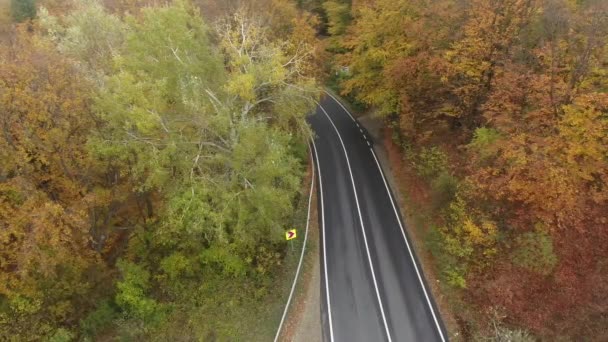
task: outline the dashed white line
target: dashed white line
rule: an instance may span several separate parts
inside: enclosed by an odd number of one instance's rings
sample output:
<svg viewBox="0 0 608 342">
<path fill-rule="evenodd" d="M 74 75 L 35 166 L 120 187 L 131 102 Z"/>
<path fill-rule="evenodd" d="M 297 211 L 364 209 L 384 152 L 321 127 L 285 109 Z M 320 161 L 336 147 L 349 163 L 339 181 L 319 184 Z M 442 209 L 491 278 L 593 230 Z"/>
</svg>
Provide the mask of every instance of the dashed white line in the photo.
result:
<svg viewBox="0 0 608 342">
<path fill-rule="evenodd" d="M 383 306 L 378 287 L 374 269 L 368 244 L 364 225 L 361 211 L 356 188 L 348 155 L 345 145 L 341 136 L 336 126 L 333 121 L 323 107 L 319 103 L 319 106 L 330 122 L 337 134 L 343 149 L 345 155 L 353 189 L 358 213 L 361 225 L 361 228 L 367 255 L 370 268 L 372 275 L 373 282 L 375 290 L 381 313 L 382 319 L 385 329 L 387 336 L 389 342 L 392 342 L 392 340 L 385 315 Z"/>
<path fill-rule="evenodd" d="M 330 342 L 334 341 L 333 329 L 331 309 L 331 304 L 329 291 L 328 278 L 326 244 L 325 224 L 324 205 L 323 188 L 321 168 L 319 163 L 318 154 L 315 143 L 313 138 L 312 143 L 313 147 L 316 161 L 316 166 L 318 173 L 319 185 L 319 189 L 321 204 L 321 219 L 322 227 L 323 249 L 323 253 L 324 271 L 325 279 L 326 297 L 327 303 L 328 319 L 330 334 Z"/>
</svg>

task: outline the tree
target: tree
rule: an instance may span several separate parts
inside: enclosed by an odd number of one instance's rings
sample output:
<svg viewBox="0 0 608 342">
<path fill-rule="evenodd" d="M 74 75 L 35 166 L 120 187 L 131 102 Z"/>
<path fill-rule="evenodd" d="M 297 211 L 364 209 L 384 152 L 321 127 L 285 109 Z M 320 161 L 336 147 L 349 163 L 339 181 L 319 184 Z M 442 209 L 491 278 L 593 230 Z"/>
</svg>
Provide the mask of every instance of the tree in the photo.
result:
<svg viewBox="0 0 608 342">
<path fill-rule="evenodd" d="M 350 5 L 347 3 L 336 1 L 325 1 L 322 5 L 324 9 L 328 19 L 328 33 L 332 36 L 339 36 L 345 34 L 351 19 L 350 10 Z"/>
<path fill-rule="evenodd" d="M 451 88 L 451 92 L 458 98 L 451 109 L 447 107 L 447 112 L 456 117 L 467 127 L 474 127 L 479 124 L 479 107 L 485 100 L 492 87 L 494 78 L 498 67 L 507 57 L 508 53 L 518 37 L 522 29 L 529 21 L 534 9 L 534 2 L 530 0 L 513 0 L 505 1 L 481 0 L 472 2 L 469 8 L 468 19 L 463 29 L 465 37 L 453 44 L 450 50 L 446 52 L 446 58 L 451 65 L 446 76 Z"/>
<path fill-rule="evenodd" d="M 358 100 L 369 105 L 376 106 L 380 115 L 386 115 L 397 112 L 399 104 L 398 96 L 395 89 L 385 82 L 385 68 L 395 59 L 406 56 L 412 51 L 412 41 L 403 35 L 404 30 L 416 15 L 416 11 L 409 1 L 394 1 L 378 0 L 371 5 L 361 7 L 356 14 L 351 32 L 342 44 L 348 51 L 341 60 L 343 64 L 348 65 L 352 76 L 343 83 L 343 93 L 349 94 L 355 94 Z"/>
<path fill-rule="evenodd" d="M 75 7 L 62 18 L 50 14 L 46 8 L 40 8 L 39 22 L 48 37 L 62 53 L 80 63 L 95 77 L 97 82 L 102 82 L 104 76 L 111 71 L 114 56 L 119 55 L 124 45 L 126 34 L 126 26 L 118 17 L 107 12 L 98 1 L 91 1 L 77 0 L 71 4 Z"/>
<path fill-rule="evenodd" d="M 0 101 L 3 111 L 0 115 L 0 161 L 0 241 L 3 247 L 0 257 L 0 321 L 2 325 L 0 335 L 2 339 L 13 339 L 23 334 L 31 339 L 49 338 L 60 327 L 87 310 L 96 297 L 93 289 L 102 283 L 100 279 L 107 273 L 100 256 L 90 245 L 96 241 L 92 235 L 88 212 L 96 205 L 102 205 L 103 201 L 95 190 L 95 163 L 85 150 L 87 135 L 95 124 L 90 114 L 91 89 L 89 84 L 68 60 L 59 55 L 48 45 L 21 32 L 14 44 L 2 49 L 0 72 Z"/>
<path fill-rule="evenodd" d="M 202 251 L 214 250 L 210 272 L 247 264 L 245 274 L 265 278 L 272 264 L 277 262 L 277 230 L 290 215 L 301 175 L 301 164 L 294 151 L 309 134 L 304 115 L 312 108 L 316 89 L 314 80 L 305 73 L 312 55 L 305 44 L 295 45 L 290 41 L 271 36 L 263 27 L 260 19 L 246 16 L 244 10 L 215 24 L 220 50 L 215 49 L 208 37 L 208 30 L 197 10 L 183 1 L 167 6 L 141 9 L 142 20 L 128 17 L 129 31 L 121 56 L 116 58 L 116 70 L 100 93 L 95 106 L 105 123 L 100 133 L 89 141 L 95 155 L 102 160 L 112 160 L 122 172 L 137 182 L 133 190 L 137 193 L 155 193 L 162 196 L 155 209 L 163 216 L 156 224 L 144 226 L 134 233 L 141 239 L 131 239 L 130 252 L 151 263 L 165 265 L 158 279 L 175 279 L 161 290 L 176 296 L 188 296 L 188 292 L 173 290 L 188 285 L 190 272 L 178 273 L 179 265 L 200 265 Z M 175 276 L 183 275 L 182 283 Z"/>
</svg>

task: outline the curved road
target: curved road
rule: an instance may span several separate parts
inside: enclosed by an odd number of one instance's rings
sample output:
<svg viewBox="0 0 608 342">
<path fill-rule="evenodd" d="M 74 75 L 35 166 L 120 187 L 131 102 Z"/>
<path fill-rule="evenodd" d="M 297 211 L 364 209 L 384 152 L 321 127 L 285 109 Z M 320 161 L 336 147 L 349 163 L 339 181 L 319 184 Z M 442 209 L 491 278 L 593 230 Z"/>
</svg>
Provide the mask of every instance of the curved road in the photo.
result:
<svg viewBox="0 0 608 342">
<path fill-rule="evenodd" d="M 313 148 L 319 183 L 318 192 L 322 253 L 321 263 L 322 277 L 321 282 L 323 339 L 330 342 L 337 341 L 446 341 L 447 337 L 441 319 L 423 279 L 422 269 L 415 259 L 411 245 L 404 231 L 401 218 L 373 149 L 371 138 L 339 102 L 331 96 L 325 96 L 309 121 L 316 134 Z"/>
</svg>

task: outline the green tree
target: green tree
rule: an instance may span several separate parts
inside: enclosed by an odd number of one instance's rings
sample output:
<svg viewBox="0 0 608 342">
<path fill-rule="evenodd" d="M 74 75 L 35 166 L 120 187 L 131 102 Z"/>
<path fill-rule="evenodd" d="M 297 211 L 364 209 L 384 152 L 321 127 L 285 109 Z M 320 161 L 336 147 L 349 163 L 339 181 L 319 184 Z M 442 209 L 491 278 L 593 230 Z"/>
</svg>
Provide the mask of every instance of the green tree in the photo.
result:
<svg viewBox="0 0 608 342">
<path fill-rule="evenodd" d="M 280 255 L 280 228 L 290 217 L 302 174 L 301 162 L 294 150 L 310 135 L 304 116 L 312 108 L 317 91 L 314 79 L 305 73 L 313 54 L 304 44 L 295 48 L 290 42 L 270 35 L 259 18 L 247 16 L 243 10 L 217 23 L 215 28 L 219 43 L 219 51 L 212 45 L 207 27 L 196 9 L 181 0 L 171 5 L 141 9 L 142 21 L 135 17 L 127 18 L 129 29 L 122 52 L 115 60 L 115 73 L 107 80 L 96 101 L 95 107 L 105 122 L 100 134 L 90 140 L 89 147 L 102 160 L 111 160 L 138 183 L 132 191 L 159 194 L 163 200 L 154 203 L 160 220 L 135 232 L 140 238 L 131 240 L 129 253 L 152 264 L 160 264 L 160 272 L 152 272 L 150 279 L 164 286 L 159 290 L 177 298 L 186 298 L 199 286 L 201 269 L 210 274 L 232 274 L 266 281 Z"/>
<path fill-rule="evenodd" d="M 53 41 L 61 52 L 82 64 L 96 77 L 98 82 L 103 82 L 102 76 L 109 73 L 113 65 L 113 57 L 121 54 L 126 36 L 126 25 L 115 15 L 110 14 L 99 1 L 74 0 L 73 4 L 74 8 L 62 17 L 52 16 L 46 8 L 42 7 L 39 14 L 39 22 L 49 39 Z"/>
<path fill-rule="evenodd" d="M 118 267 L 121 272 L 122 278 L 117 284 L 116 303 L 120 306 L 130 315 L 147 322 L 153 321 L 158 319 L 161 313 L 161 309 L 158 303 L 154 300 L 150 298 L 148 293 L 151 287 L 150 278 L 150 274 L 146 269 L 141 266 L 121 260 L 118 263 Z"/>
</svg>

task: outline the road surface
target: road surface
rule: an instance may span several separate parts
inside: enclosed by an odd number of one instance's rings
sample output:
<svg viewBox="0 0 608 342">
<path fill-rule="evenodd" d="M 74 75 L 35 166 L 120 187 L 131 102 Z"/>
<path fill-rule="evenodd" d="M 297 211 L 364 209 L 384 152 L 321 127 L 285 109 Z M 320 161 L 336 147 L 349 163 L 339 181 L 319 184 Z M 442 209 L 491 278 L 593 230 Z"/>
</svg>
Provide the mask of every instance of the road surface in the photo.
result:
<svg viewBox="0 0 608 342">
<path fill-rule="evenodd" d="M 412 246 L 403 230 L 400 215 L 374 152 L 371 139 L 340 103 L 331 96 L 325 96 L 309 121 L 316 135 L 313 146 L 314 157 L 319 181 L 318 194 L 321 234 L 321 292 L 322 302 L 321 315 L 324 341 L 370 342 L 377 341 L 446 341 L 447 337 L 441 319 L 423 279 L 422 271 L 414 256 Z"/>
</svg>

